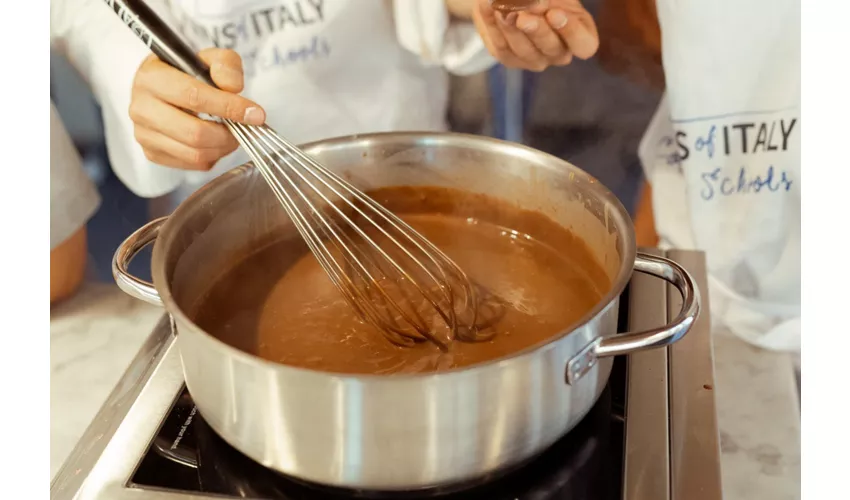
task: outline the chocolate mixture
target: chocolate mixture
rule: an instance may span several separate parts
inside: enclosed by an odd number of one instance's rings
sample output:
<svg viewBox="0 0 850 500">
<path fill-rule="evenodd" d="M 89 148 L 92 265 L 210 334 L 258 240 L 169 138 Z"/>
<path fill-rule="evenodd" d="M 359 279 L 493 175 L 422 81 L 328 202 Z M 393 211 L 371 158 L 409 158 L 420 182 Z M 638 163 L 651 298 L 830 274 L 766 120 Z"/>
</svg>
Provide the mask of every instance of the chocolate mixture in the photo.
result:
<svg viewBox="0 0 850 500">
<path fill-rule="evenodd" d="M 443 188 L 402 188 L 374 190 L 368 194 L 393 211 L 452 258 L 472 280 L 493 295 L 487 313 L 498 320 L 491 326 L 494 337 L 482 343 L 453 341 L 448 352 L 442 352 L 431 342 L 408 347 L 393 346 L 376 328 L 362 322 L 342 297 L 300 239 L 280 240 L 243 260 L 216 282 L 193 317 L 199 326 L 234 347 L 274 362 L 331 372 L 383 374 L 439 371 L 497 359 L 544 341 L 571 326 L 599 302 L 612 284 L 583 241 L 542 214 L 526 211 L 485 196 Z"/>
</svg>

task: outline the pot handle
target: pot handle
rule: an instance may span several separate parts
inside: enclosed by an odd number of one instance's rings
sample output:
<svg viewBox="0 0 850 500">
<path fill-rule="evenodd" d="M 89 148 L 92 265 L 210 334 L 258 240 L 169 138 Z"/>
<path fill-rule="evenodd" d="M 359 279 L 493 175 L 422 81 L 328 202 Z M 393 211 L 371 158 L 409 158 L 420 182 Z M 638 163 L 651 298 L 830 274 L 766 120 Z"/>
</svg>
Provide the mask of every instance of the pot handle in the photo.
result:
<svg viewBox="0 0 850 500">
<path fill-rule="evenodd" d="M 157 306 L 163 306 L 163 302 L 153 284 L 138 278 L 128 272 L 129 264 L 141 249 L 155 241 L 163 224 L 167 221 L 167 217 L 162 217 L 148 223 L 137 230 L 121 243 L 113 256 L 112 267 L 113 276 L 120 289 L 131 296 Z"/>
<path fill-rule="evenodd" d="M 634 270 L 666 280 L 678 289 L 683 299 L 681 310 L 672 322 L 663 326 L 641 332 L 628 333 L 597 339 L 586 346 L 567 363 L 567 384 L 573 384 L 594 366 L 598 358 L 629 354 L 653 348 L 669 345 L 681 339 L 691 328 L 700 312 L 700 291 L 695 281 L 688 271 L 670 259 L 642 253 L 638 253 L 635 260 Z"/>
</svg>

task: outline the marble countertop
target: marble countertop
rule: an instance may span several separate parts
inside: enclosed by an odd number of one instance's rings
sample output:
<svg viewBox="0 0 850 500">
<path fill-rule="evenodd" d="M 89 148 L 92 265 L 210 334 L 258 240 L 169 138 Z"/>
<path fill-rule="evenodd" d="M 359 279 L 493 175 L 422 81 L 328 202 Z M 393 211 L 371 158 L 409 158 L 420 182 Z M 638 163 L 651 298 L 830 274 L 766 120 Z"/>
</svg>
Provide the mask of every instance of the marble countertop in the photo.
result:
<svg viewBox="0 0 850 500">
<path fill-rule="evenodd" d="M 55 475 L 82 435 L 162 315 L 162 309 L 132 298 L 120 291 L 115 284 L 86 283 L 79 293 L 68 301 L 51 308 L 50 353 L 51 370 L 50 397 L 51 410 L 50 461 L 51 479 Z"/>
<path fill-rule="evenodd" d="M 714 334 L 714 347 L 716 400 L 721 446 L 721 464 L 724 498 L 734 500 L 800 500 L 800 417 L 799 394 L 795 372 L 795 359 L 787 354 L 770 352 L 753 347 L 722 329 Z"/>
<path fill-rule="evenodd" d="M 800 416 L 798 392 L 792 357 L 753 348 L 725 331 L 718 331 L 714 336 L 716 392 L 722 452 L 721 459 L 724 499 L 729 500 L 791 500 L 800 498 Z M 111 284 L 87 283 L 77 296 L 51 310 L 51 478 L 55 475 L 126 368 L 163 313 L 161 309 L 131 298 Z"/>
</svg>

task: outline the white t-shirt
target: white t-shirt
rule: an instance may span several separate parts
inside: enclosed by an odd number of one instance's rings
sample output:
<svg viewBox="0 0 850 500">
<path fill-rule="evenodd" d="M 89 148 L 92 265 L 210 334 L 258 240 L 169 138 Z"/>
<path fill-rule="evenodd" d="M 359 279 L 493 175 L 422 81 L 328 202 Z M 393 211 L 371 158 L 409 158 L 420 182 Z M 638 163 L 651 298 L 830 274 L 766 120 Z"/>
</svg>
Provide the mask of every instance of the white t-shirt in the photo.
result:
<svg viewBox="0 0 850 500">
<path fill-rule="evenodd" d="M 724 326 L 751 343 L 766 348 L 791 351 L 800 349 L 800 179 L 800 0 L 719 0 L 709 3 L 692 0 L 658 0 L 658 6 L 667 92 L 642 142 L 640 156 L 652 188 L 657 229 L 663 246 L 706 250 L 710 283 L 710 306 L 716 326 Z"/>
<path fill-rule="evenodd" d="M 150 5 L 199 49 L 214 46 L 233 49 L 242 56 L 246 79 L 243 95 L 265 107 L 268 124 L 296 144 L 347 134 L 399 130 L 443 130 L 448 97 L 448 71 L 458 74 L 473 74 L 489 68 L 493 62 L 471 22 L 452 21 L 443 0 L 149 0 Z M 100 0 L 51 0 L 51 21 L 66 41 L 67 55 L 89 80 L 102 107 L 110 160 L 117 175 L 135 193 L 149 198 L 165 194 L 186 181 L 196 186 L 248 159 L 241 150 L 225 158 L 209 174 L 191 173 L 150 164 L 135 140 L 128 113 L 131 85 L 136 70 L 149 51 Z"/>
</svg>

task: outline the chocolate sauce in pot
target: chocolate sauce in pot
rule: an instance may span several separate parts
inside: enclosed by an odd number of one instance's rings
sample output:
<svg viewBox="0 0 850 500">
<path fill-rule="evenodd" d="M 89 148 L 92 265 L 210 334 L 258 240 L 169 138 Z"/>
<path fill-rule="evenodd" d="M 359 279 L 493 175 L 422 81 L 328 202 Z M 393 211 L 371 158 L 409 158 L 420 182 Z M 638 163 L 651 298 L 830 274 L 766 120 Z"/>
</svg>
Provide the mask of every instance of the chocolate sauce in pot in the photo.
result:
<svg viewBox="0 0 850 500">
<path fill-rule="evenodd" d="M 373 191 L 368 194 L 398 215 L 453 259 L 489 296 L 483 309 L 493 339 L 482 342 L 451 341 L 449 352 L 441 352 L 433 343 L 421 343 L 409 348 L 392 345 L 375 327 L 362 322 L 342 297 L 300 239 L 282 239 L 238 263 L 213 285 L 194 316 L 195 322 L 206 331 L 235 347 L 274 362 L 330 372 L 384 374 L 440 371 L 497 359 L 542 342 L 570 327 L 600 301 L 612 284 L 584 241 L 540 213 L 531 212 L 485 196 L 446 188 L 396 187 Z"/>
</svg>

